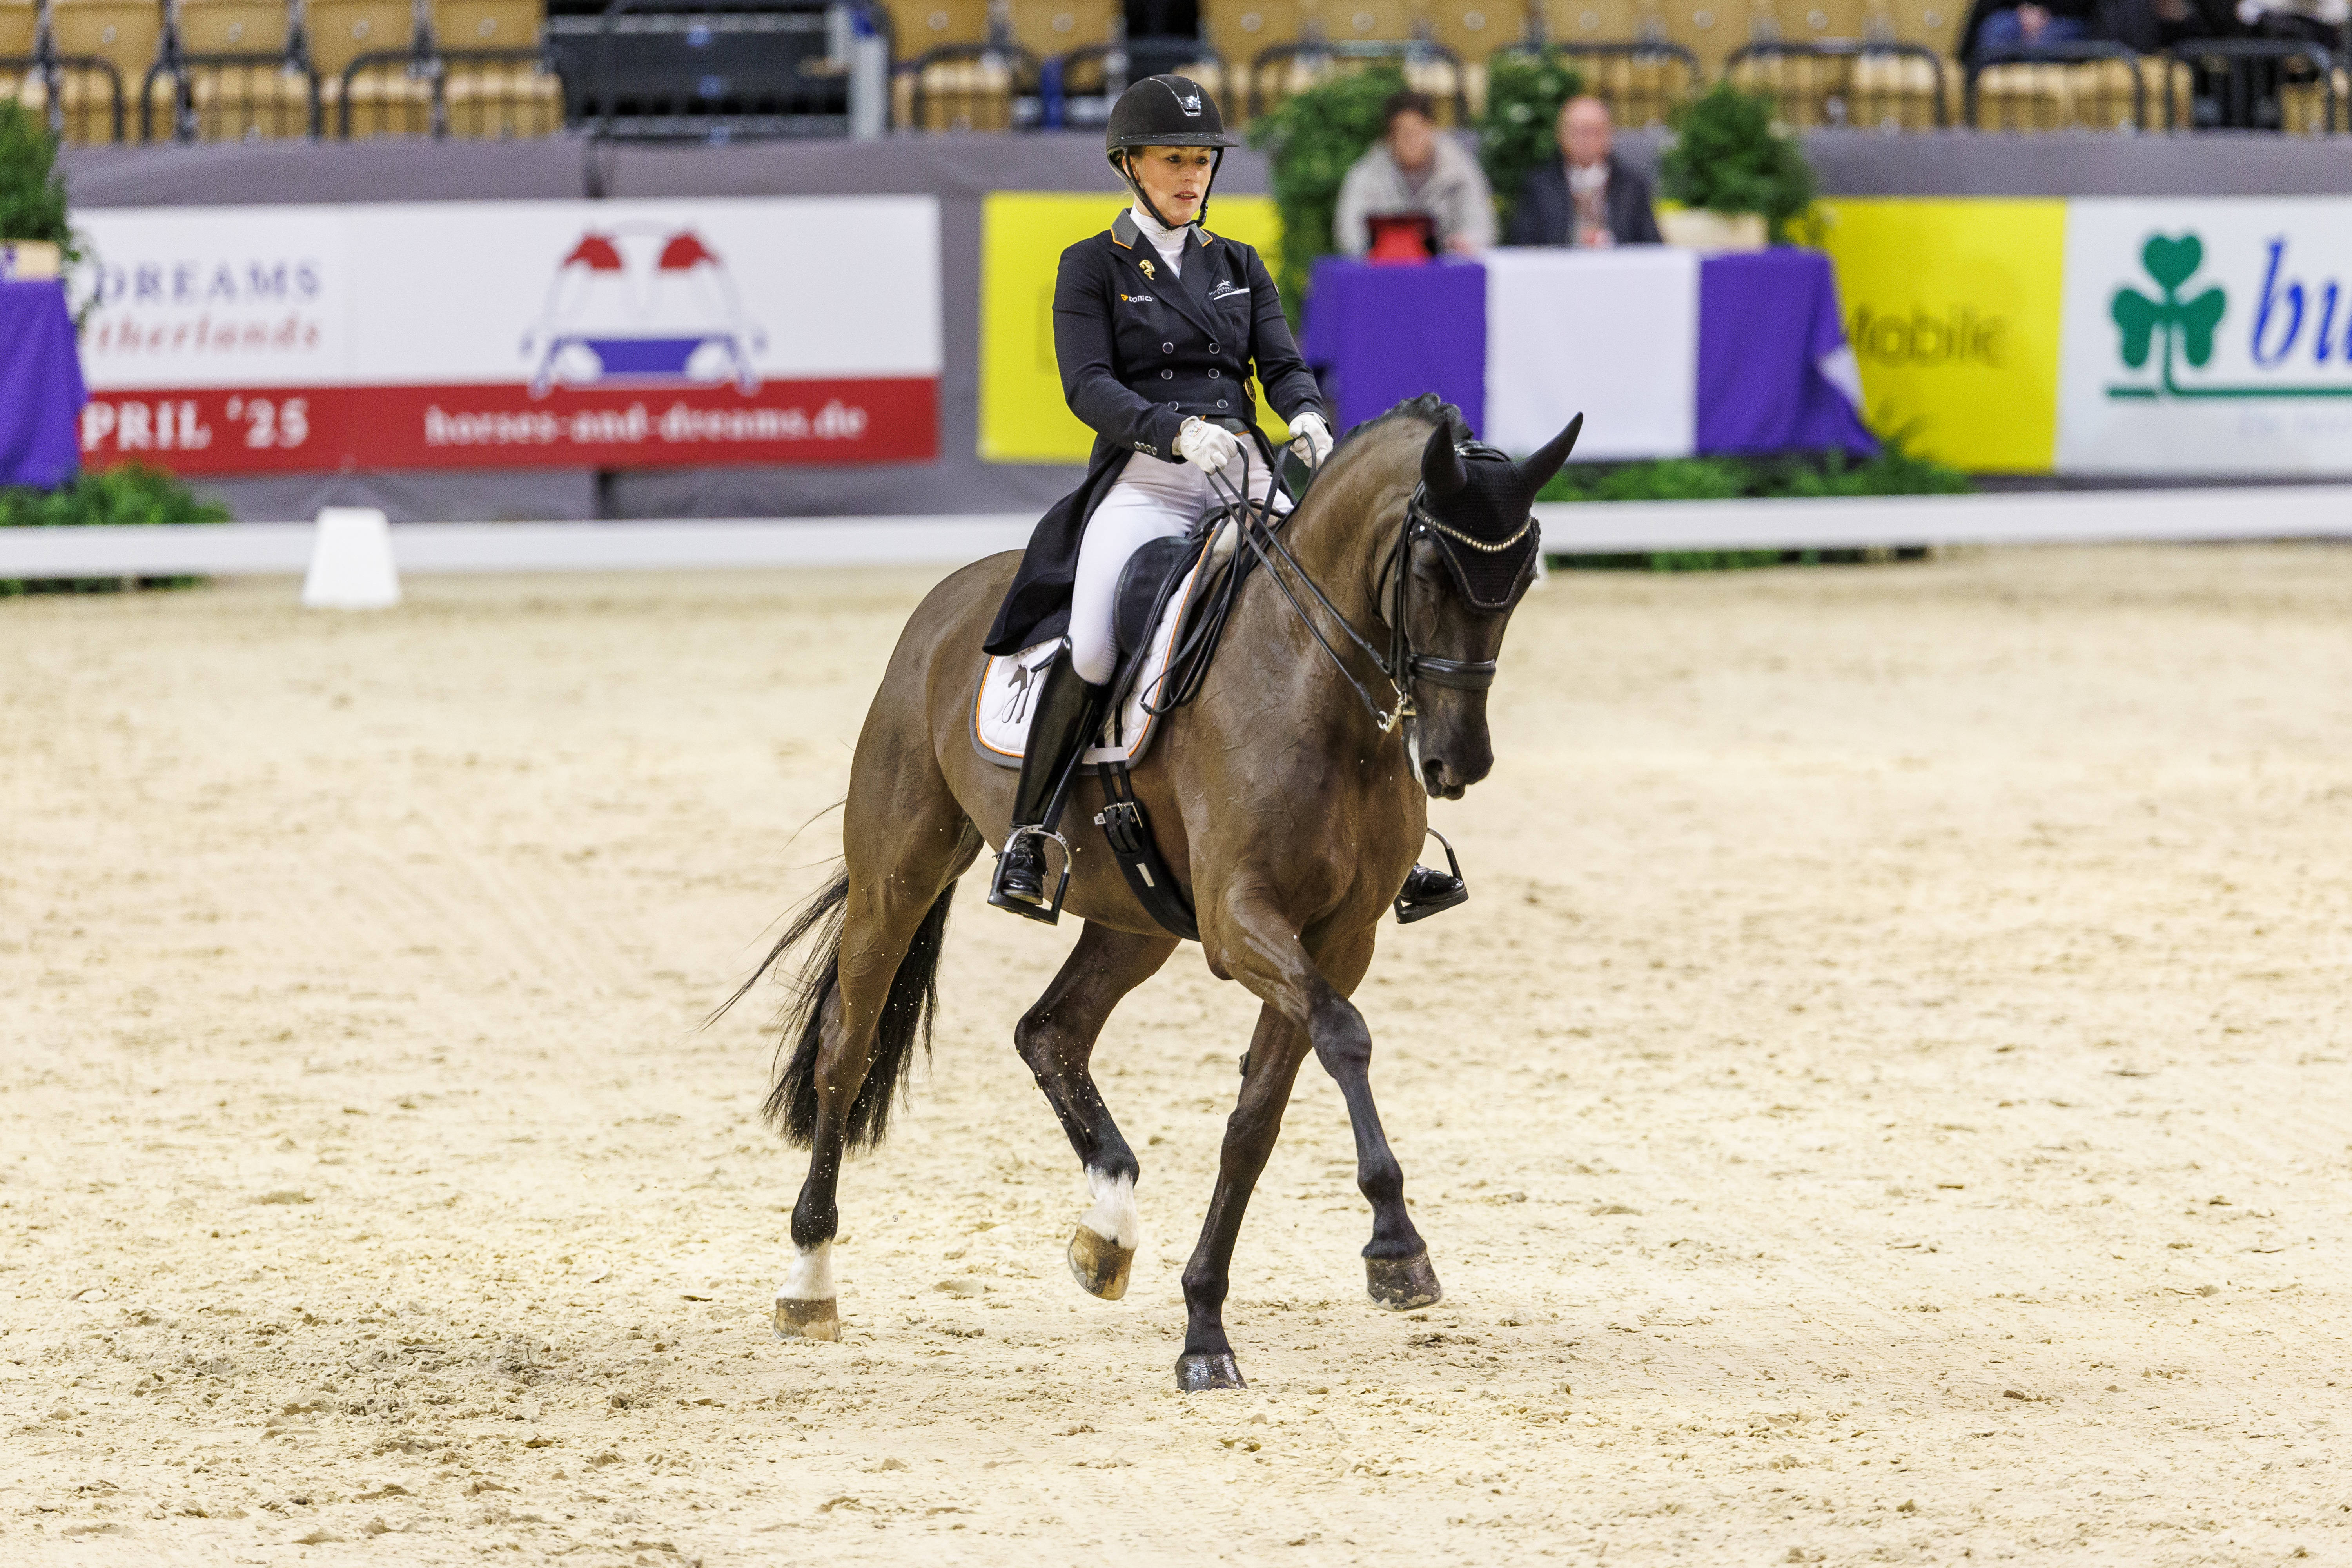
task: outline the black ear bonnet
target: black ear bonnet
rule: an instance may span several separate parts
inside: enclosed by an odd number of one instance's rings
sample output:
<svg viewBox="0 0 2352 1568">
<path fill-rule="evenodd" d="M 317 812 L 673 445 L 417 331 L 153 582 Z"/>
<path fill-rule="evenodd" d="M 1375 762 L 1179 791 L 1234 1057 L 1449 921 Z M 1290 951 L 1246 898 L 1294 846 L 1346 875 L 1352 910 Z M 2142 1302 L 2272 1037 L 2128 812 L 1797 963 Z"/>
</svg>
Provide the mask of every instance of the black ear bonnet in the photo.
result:
<svg viewBox="0 0 2352 1568">
<path fill-rule="evenodd" d="M 1492 612 L 1510 607 L 1529 578 L 1530 563 L 1540 546 L 1540 530 L 1528 511 L 1535 496 L 1517 465 L 1501 450 L 1475 440 L 1459 439 L 1453 445 L 1464 477 L 1458 487 L 1436 496 L 1426 483 L 1415 493 L 1415 511 L 1427 525 L 1424 534 L 1435 543 L 1461 599 L 1475 609 Z"/>
</svg>

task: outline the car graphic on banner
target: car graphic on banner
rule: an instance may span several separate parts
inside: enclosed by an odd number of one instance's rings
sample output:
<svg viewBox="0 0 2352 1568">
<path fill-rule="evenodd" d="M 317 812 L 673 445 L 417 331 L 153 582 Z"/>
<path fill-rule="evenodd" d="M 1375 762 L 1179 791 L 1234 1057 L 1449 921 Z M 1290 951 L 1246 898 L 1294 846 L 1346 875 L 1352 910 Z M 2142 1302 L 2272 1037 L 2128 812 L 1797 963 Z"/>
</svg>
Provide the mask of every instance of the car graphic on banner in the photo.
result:
<svg viewBox="0 0 2352 1568">
<path fill-rule="evenodd" d="M 922 461 L 936 458 L 941 346 L 937 201 L 928 195 L 655 202 L 507 202 L 79 210 L 100 262 L 78 285 L 89 308 L 82 354 L 91 398 L 83 416 L 83 461 L 95 468 L 134 459 L 190 474 L 546 466 L 589 468 Z"/>
</svg>

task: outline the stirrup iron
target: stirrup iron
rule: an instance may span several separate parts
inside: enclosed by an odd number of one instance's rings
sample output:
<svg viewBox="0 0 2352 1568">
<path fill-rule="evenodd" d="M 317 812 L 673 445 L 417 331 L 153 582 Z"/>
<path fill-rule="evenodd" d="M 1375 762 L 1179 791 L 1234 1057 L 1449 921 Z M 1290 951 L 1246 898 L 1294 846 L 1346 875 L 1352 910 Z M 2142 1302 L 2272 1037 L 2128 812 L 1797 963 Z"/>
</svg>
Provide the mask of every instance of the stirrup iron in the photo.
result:
<svg viewBox="0 0 2352 1568">
<path fill-rule="evenodd" d="M 1444 874 L 1415 865 L 1392 905 L 1399 923 L 1412 923 L 1466 902 L 1469 896 L 1454 851 L 1446 837 L 1432 828 L 1426 831 L 1444 847 L 1450 872 Z M 1412 898 L 1413 884 L 1417 879 L 1430 884 Z"/>
<path fill-rule="evenodd" d="M 988 904 L 1049 925 L 1057 924 L 1072 872 L 1070 847 L 1059 833 L 1037 825 L 1013 826 L 1008 834 L 1005 848 L 997 857 L 1000 872 L 993 876 L 986 900 Z M 1001 887 L 1001 868 L 1005 854 L 1025 837 L 1050 841 L 1061 848 L 1063 866 L 1049 900 L 1041 904 L 1007 895 Z M 1038 847 L 1042 860 L 1043 845 Z"/>
</svg>

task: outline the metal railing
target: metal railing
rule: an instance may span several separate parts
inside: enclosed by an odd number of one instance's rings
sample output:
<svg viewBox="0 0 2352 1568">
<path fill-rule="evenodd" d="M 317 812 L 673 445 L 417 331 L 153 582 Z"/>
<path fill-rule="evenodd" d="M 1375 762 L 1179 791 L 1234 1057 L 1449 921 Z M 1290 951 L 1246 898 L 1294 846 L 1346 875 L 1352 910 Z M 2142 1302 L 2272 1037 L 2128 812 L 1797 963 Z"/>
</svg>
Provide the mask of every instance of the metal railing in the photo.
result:
<svg viewBox="0 0 2352 1568">
<path fill-rule="evenodd" d="M 0 58 L 0 76 L 39 77 L 44 100 L 41 111 L 49 130 L 62 141 L 86 144 L 103 141 L 124 142 L 127 130 L 127 105 L 120 68 L 101 57 L 64 56 L 47 52 L 44 39 L 41 51 L 30 56 Z M 84 75 L 102 79 L 107 89 L 105 112 L 97 123 L 108 133 L 103 137 L 90 134 L 91 105 L 81 91 L 68 90 L 68 84 L 80 80 Z"/>
<path fill-rule="evenodd" d="M 2010 50 L 1981 52 L 1968 62 L 1964 80 L 1964 124 L 1978 131 L 2033 132 L 2076 129 L 2140 132 L 2154 130 L 2141 57 L 2125 46 L 2105 42 L 2074 42 Z"/>
<path fill-rule="evenodd" d="M 1307 39 L 1262 50 L 1249 64 L 1245 94 L 1235 95 L 1229 83 L 1226 102 L 1245 101 L 1249 120 L 1267 112 L 1266 86 L 1270 76 L 1276 78 L 1278 90 L 1272 100 L 1275 107 L 1296 91 L 1359 67 L 1393 64 L 1401 68 L 1409 86 L 1433 98 L 1455 126 L 1472 123 L 1463 60 L 1445 47 L 1428 40 L 1374 41 Z"/>
<path fill-rule="evenodd" d="M 1674 110 L 1703 91 L 1706 74 L 1696 54 L 1683 46 L 1661 39 L 1633 41 L 1528 42 L 1507 47 L 1496 54 L 1540 58 L 1548 52 L 1576 65 L 1587 93 L 1602 100 L 1620 126 L 1654 127 L 1664 125 Z"/>
<path fill-rule="evenodd" d="M 152 118 L 156 82 L 167 79 L 172 83 L 170 139 L 183 142 L 257 140 L 317 136 L 321 123 L 319 79 L 291 50 L 270 53 L 183 53 L 173 47 L 150 68 L 141 97 L 142 140 L 156 139 Z"/>
<path fill-rule="evenodd" d="M 1923 46 L 1878 39 L 1802 41 L 1759 39 L 1731 52 L 1722 68 L 1723 79 L 1773 99 L 1779 120 L 1797 129 L 1833 128 L 1874 129 L 1891 132 L 1948 126 L 1950 119 L 1943 58 Z"/>
<path fill-rule="evenodd" d="M 2238 38 L 2184 42 L 2171 49 L 2168 59 L 2189 76 L 2186 84 L 2166 83 L 2167 128 L 2180 129 L 2182 102 L 2187 100 L 2189 129 L 2240 129 L 2287 132 L 2335 134 L 2348 123 L 2344 100 L 2347 86 L 2335 56 L 2315 43 L 2273 38 Z"/>
</svg>

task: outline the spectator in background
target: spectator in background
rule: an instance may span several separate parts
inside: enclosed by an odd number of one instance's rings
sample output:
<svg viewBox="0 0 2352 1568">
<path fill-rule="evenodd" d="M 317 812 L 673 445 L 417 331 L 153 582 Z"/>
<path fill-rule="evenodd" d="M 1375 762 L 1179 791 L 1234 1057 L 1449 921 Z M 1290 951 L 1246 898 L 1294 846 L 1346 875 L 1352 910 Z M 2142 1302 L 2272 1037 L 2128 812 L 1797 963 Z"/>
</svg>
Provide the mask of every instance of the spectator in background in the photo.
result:
<svg viewBox="0 0 2352 1568">
<path fill-rule="evenodd" d="M 2102 38 L 2111 35 L 2100 23 L 2101 0 L 2048 0 L 2019 5 L 2011 0 L 1977 0 L 1965 26 L 1958 53 L 1961 59 Z"/>
<path fill-rule="evenodd" d="M 1507 243 L 1514 245 L 1595 247 L 1660 243 L 1648 180 L 1613 153 L 1613 129 L 1608 107 L 1598 98 L 1579 95 L 1562 105 L 1556 129 L 1561 161 L 1539 166 L 1528 175 L 1515 210 Z"/>
<path fill-rule="evenodd" d="M 1370 246 L 1369 219 L 1378 215 L 1424 213 L 1432 219 L 1436 243 L 1442 249 L 1469 255 L 1491 247 L 1496 239 L 1495 209 L 1491 193 L 1479 164 L 1455 140 L 1438 132 L 1433 102 L 1426 95 L 1408 90 L 1392 95 L 1383 109 L 1383 136 L 1349 169 L 1339 190 L 1334 217 L 1334 239 L 1344 255 L 1361 258 Z"/>
</svg>

